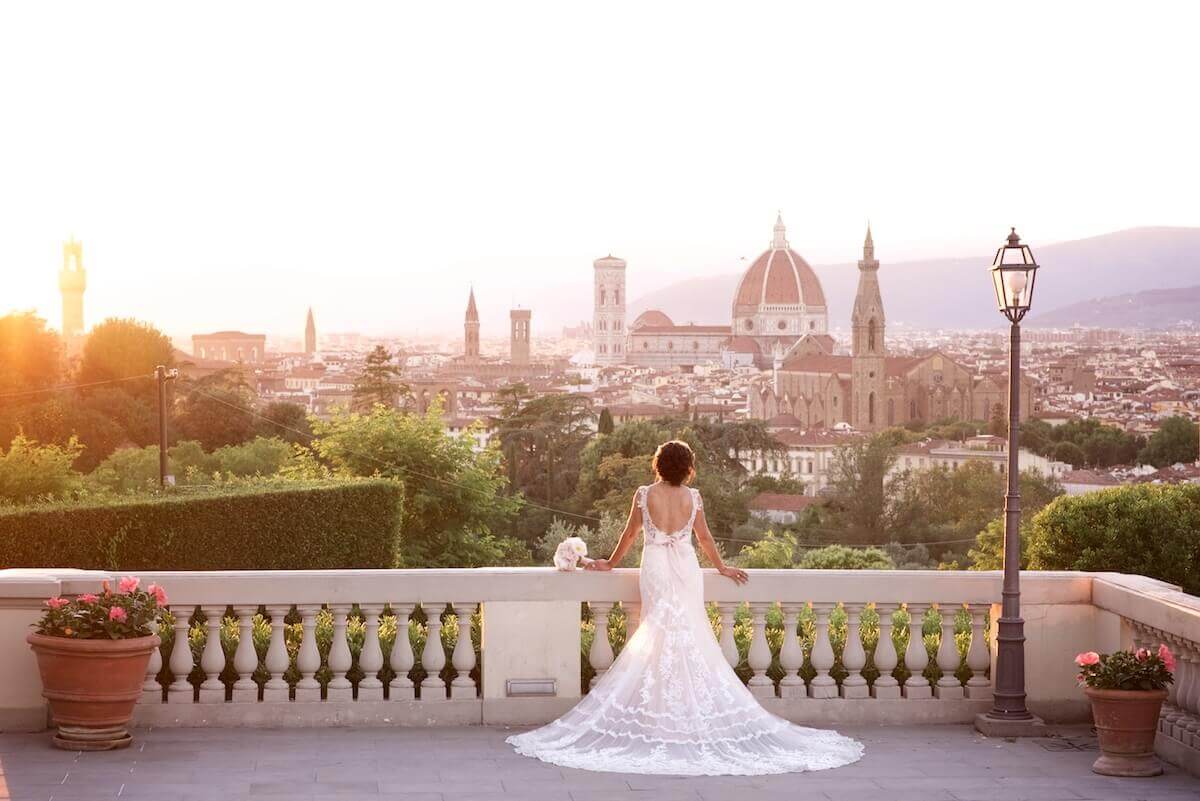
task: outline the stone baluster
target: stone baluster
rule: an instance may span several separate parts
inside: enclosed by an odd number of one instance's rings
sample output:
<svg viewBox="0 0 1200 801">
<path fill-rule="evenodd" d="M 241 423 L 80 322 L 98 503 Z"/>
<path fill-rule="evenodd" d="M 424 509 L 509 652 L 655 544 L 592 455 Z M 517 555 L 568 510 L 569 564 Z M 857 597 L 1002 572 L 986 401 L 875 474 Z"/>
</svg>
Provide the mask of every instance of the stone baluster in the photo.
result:
<svg viewBox="0 0 1200 801">
<path fill-rule="evenodd" d="M 263 702 L 289 702 L 289 686 L 284 677 L 290 662 L 286 644 L 286 626 L 285 619 L 290 610 L 290 606 L 269 606 L 266 613 L 270 616 L 271 635 L 265 659 L 265 667 L 270 676 L 263 687 Z"/>
<path fill-rule="evenodd" d="M 1169 645 L 1176 659 L 1176 669 L 1174 673 L 1174 681 L 1169 690 L 1169 696 L 1173 705 L 1165 712 L 1162 721 L 1162 728 L 1165 734 L 1175 739 L 1180 739 L 1181 723 L 1186 720 L 1188 714 L 1185 708 L 1187 702 L 1189 686 L 1189 673 L 1186 660 L 1183 656 L 1184 650 L 1182 641 L 1177 638 L 1171 638 L 1173 642 Z"/>
<path fill-rule="evenodd" d="M 932 691 L 928 679 L 922 674 L 929 661 L 923 637 L 923 619 L 927 604 L 908 603 L 907 608 L 910 616 L 908 645 L 905 654 L 905 665 L 910 674 L 903 685 L 903 697 L 910 699 L 932 699 Z"/>
<path fill-rule="evenodd" d="M 772 604 L 766 603 L 753 603 L 750 605 L 752 620 L 752 634 L 748 656 L 748 663 L 753 672 L 748 684 L 752 693 L 757 696 L 775 697 L 774 683 L 766 672 L 770 666 L 771 660 L 770 648 L 766 638 L 765 627 L 765 614 Z"/>
<path fill-rule="evenodd" d="M 239 606 L 234 608 L 238 622 L 239 640 L 233 659 L 233 666 L 238 675 L 232 689 L 232 701 L 240 703 L 258 701 L 258 686 L 253 677 L 258 667 L 258 658 L 253 639 L 254 619 L 256 608 Z"/>
<path fill-rule="evenodd" d="M 421 663 L 427 674 L 421 684 L 421 701 L 437 701 L 446 700 L 446 685 L 440 674 L 446 663 L 446 657 L 441 639 L 442 622 L 440 617 L 445 604 L 421 603 L 427 617 L 427 638 L 421 656 Z"/>
<path fill-rule="evenodd" d="M 842 657 L 843 665 L 848 673 L 841 686 L 841 696 L 848 699 L 869 697 L 869 687 L 861 672 L 866 663 L 866 654 L 861 641 L 861 614 L 864 608 L 864 604 L 844 604 L 847 617 L 847 638 Z"/>
<path fill-rule="evenodd" d="M 207 639 L 201 654 L 201 667 L 205 674 L 205 678 L 199 688 L 199 699 L 201 703 L 225 703 L 226 688 L 220 676 L 225 667 L 226 660 L 220 637 L 225 608 L 218 606 L 206 606 L 201 608 L 206 616 Z"/>
<path fill-rule="evenodd" d="M 955 618 L 959 607 L 949 604 L 939 604 L 938 609 L 941 620 L 941 636 L 936 656 L 941 675 L 933 691 L 937 698 L 960 700 L 964 698 L 963 686 L 955 673 L 959 666 L 960 662 L 955 635 Z"/>
<path fill-rule="evenodd" d="M 829 635 L 830 615 L 836 604 L 824 603 L 813 603 L 813 608 L 815 615 L 814 640 L 810 656 L 810 660 L 816 673 L 809 686 L 810 698 L 833 698 L 839 696 L 836 680 L 829 674 L 836 661 Z"/>
<path fill-rule="evenodd" d="M 634 602 L 623 602 L 622 605 L 626 613 L 626 644 L 632 638 L 638 627 L 640 622 L 640 603 Z"/>
<path fill-rule="evenodd" d="M 297 667 L 300 677 L 295 687 L 295 701 L 321 701 L 321 686 L 315 675 L 320 668 L 321 661 L 316 639 L 316 620 L 321 607 L 313 605 L 300 607 L 298 611 L 302 617 L 302 639 L 297 658 Z"/>
<path fill-rule="evenodd" d="M 991 662 L 991 654 L 986 639 L 986 608 L 977 605 L 970 608 L 971 620 L 971 639 L 966 658 L 968 666 L 972 672 L 965 689 L 965 696 L 973 700 L 990 698 L 992 694 L 991 683 L 986 674 Z"/>
<path fill-rule="evenodd" d="M 326 700 L 331 701 L 353 701 L 353 686 L 346 674 L 352 669 L 353 659 L 347 638 L 348 616 L 352 608 L 348 605 L 330 606 L 330 612 L 332 616 L 333 630 L 331 646 L 328 657 L 328 666 L 332 676 L 326 688 Z"/>
<path fill-rule="evenodd" d="M 595 673 L 591 680 L 589 687 L 594 687 L 602 678 L 614 661 L 614 655 L 608 635 L 609 616 L 614 604 L 602 602 L 590 603 L 594 627 L 594 635 L 588 654 L 589 662 Z"/>
<path fill-rule="evenodd" d="M 395 674 L 389 685 L 389 700 L 411 700 L 415 698 L 415 687 L 408 674 L 416 663 L 410 640 L 410 622 L 409 617 L 415 608 L 414 604 L 391 604 L 396 617 L 396 637 L 389 658 L 389 664 Z"/>
<path fill-rule="evenodd" d="M 877 604 L 876 609 L 879 616 L 879 638 L 874 653 L 874 663 L 880 674 L 871 688 L 871 696 L 880 699 L 896 699 L 901 697 L 901 688 L 893 673 L 898 663 L 898 657 L 893 639 L 893 615 L 899 606 L 895 604 Z"/>
<path fill-rule="evenodd" d="M 475 607 L 474 603 L 456 602 L 452 605 L 457 619 L 458 634 L 450 661 L 457 674 L 452 681 L 450 690 L 452 699 L 474 700 L 477 696 L 476 682 L 470 674 L 476 664 L 476 656 L 471 634 L 471 617 Z"/>
<path fill-rule="evenodd" d="M 157 677 L 162 668 L 161 642 L 160 645 L 153 648 L 151 652 L 143 685 L 143 691 L 141 700 L 142 704 L 163 704 L 163 688 Z M 157 618 L 148 623 L 152 633 L 158 634 L 159 622 Z"/>
<path fill-rule="evenodd" d="M 194 665 L 194 661 L 189 639 L 190 625 L 189 619 L 192 613 L 192 607 L 170 607 L 174 617 L 174 640 L 172 652 L 169 659 L 169 665 L 173 678 L 168 688 L 168 703 L 181 703 L 190 704 L 194 702 L 194 688 L 188 679 Z"/>
<path fill-rule="evenodd" d="M 721 624 L 720 644 L 723 655 L 731 667 L 736 667 L 740 660 L 734 632 L 736 611 L 738 607 L 738 603 L 720 603 L 719 608 Z"/>
<path fill-rule="evenodd" d="M 384 660 L 379 634 L 380 616 L 383 609 L 382 605 L 360 606 L 364 618 L 365 630 L 364 644 L 359 656 L 359 666 L 364 674 L 358 685 L 358 700 L 384 700 L 383 684 L 378 675 L 383 668 Z"/>
<path fill-rule="evenodd" d="M 797 633 L 799 614 L 804 607 L 802 604 L 783 604 L 784 622 L 783 640 L 779 657 L 781 666 L 784 671 L 779 688 L 781 697 L 807 697 L 807 690 L 799 671 L 803 666 L 804 657 L 803 650 Z"/>
<path fill-rule="evenodd" d="M 1200 649 L 1193 643 L 1187 643 L 1186 647 L 1180 649 L 1181 655 L 1186 658 L 1186 668 L 1188 676 L 1188 689 L 1185 702 L 1183 707 L 1187 717 L 1180 722 L 1180 741 L 1192 748 L 1200 747 Z"/>
</svg>

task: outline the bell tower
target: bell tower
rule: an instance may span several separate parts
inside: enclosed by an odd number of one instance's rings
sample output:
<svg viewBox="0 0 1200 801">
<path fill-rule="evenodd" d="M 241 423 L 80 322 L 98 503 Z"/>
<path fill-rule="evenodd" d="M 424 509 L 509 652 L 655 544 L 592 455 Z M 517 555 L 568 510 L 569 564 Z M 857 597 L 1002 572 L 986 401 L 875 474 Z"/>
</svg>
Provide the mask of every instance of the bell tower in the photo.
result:
<svg viewBox="0 0 1200 801">
<path fill-rule="evenodd" d="M 468 304 L 465 315 L 464 326 L 464 361 L 468 363 L 478 363 L 480 358 L 480 323 L 472 287 L 470 291 Z"/>
<path fill-rule="evenodd" d="M 528 365 L 530 361 L 530 353 L 531 341 L 530 337 L 531 309 L 511 309 L 510 314 L 510 360 L 513 365 Z"/>
<path fill-rule="evenodd" d="M 62 300 L 62 326 L 61 330 L 63 338 L 69 342 L 81 336 L 84 331 L 83 298 L 86 287 L 86 274 L 82 262 L 82 244 L 73 238 L 63 244 L 63 265 L 59 275 L 59 283 Z"/>
<path fill-rule="evenodd" d="M 862 431 L 874 431 L 886 426 L 881 417 L 884 406 L 886 344 L 885 339 L 885 317 L 878 279 L 879 263 L 875 256 L 872 234 L 869 224 L 863 247 L 863 258 L 858 262 L 859 280 L 851 319 L 852 335 L 852 375 L 851 424 Z"/>
<path fill-rule="evenodd" d="M 610 255 L 594 261 L 594 310 L 593 331 L 595 364 L 621 364 L 626 361 L 625 344 L 627 340 L 625 326 L 625 260 Z"/>
</svg>

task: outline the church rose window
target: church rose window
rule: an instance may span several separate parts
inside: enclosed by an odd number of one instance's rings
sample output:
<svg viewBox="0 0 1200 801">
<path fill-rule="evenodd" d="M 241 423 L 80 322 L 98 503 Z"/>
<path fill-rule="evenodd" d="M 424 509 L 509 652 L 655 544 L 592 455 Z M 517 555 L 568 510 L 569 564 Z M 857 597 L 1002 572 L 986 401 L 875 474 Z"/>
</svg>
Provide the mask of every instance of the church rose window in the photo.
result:
<svg viewBox="0 0 1200 801">
<path fill-rule="evenodd" d="M 785 330 L 786 328 L 786 322 L 783 320 L 779 320 L 777 326 L 779 330 Z"/>
<path fill-rule="evenodd" d="M 753 321 L 749 319 L 746 319 L 744 325 L 747 330 L 752 330 L 753 328 Z"/>
</svg>

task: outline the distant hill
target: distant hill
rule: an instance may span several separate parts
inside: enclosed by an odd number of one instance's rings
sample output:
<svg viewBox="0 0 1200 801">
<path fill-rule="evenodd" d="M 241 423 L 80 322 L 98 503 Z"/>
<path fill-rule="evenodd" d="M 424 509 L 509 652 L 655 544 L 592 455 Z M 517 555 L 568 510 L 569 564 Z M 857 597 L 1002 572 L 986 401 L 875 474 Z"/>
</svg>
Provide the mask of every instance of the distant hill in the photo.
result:
<svg viewBox="0 0 1200 801">
<path fill-rule="evenodd" d="M 1111 300 L 1115 296 L 1200 284 L 1200 228 L 1149 227 L 1124 230 L 1091 238 L 1033 247 L 1041 268 L 1035 292 L 1035 313 L 1028 318 L 1032 324 L 1058 325 L 1064 323 L 1042 321 L 1037 309 L 1046 309 L 1045 318 L 1058 313 L 1101 297 Z M 1001 324 L 987 272 L 994 250 L 966 258 L 933 259 L 890 263 L 886 260 L 886 243 L 876 242 L 882 264 L 879 277 L 889 323 L 924 328 L 992 328 Z M 648 308 L 660 308 L 677 322 L 729 323 L 731 299 L 741 273 L 685 280 L 639 297 L 631 303 L 629 320 Z M 835 328 L 847 328 L 857 280 L 856 264 L 813 265 L 822 283 L 830 308 L 830 325 Z"/>
<path fill-rule="evenodd" d="M 1133 328 L 1166 328 L 1180 322 L 1200 323 L 1200 285 L 1190 287 L 1171 289 L 1156 289 L 1084 301 L 1028 317 L 1028 324 L 1043 327 L 1069 327 L 1077 324 L 1092 327 Z"/>
</svg>

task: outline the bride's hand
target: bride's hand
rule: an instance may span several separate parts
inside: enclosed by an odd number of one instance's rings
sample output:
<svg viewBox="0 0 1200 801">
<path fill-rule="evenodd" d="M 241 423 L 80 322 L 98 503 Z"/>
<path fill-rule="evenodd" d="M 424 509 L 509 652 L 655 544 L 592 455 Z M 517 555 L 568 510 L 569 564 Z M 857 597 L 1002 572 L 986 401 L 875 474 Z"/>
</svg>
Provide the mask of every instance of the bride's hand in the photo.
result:
<svg viewBox="0 0 1200 801">
<path fill-rule="evenodd" d="M 718 569 L 719 574 L 729 578 L 737 584 L 744 584 L 748 582 L 749 578 L 748 574 L 743 569 L 725 565 Z"/>
<path fill-rule="evenodd" d="M 588 562 L 584 567 L 585 570 L 598 571 L 608 571 L 612 570 L 612 566 L 607 559 L 596 559 Z"/>
</svg>

